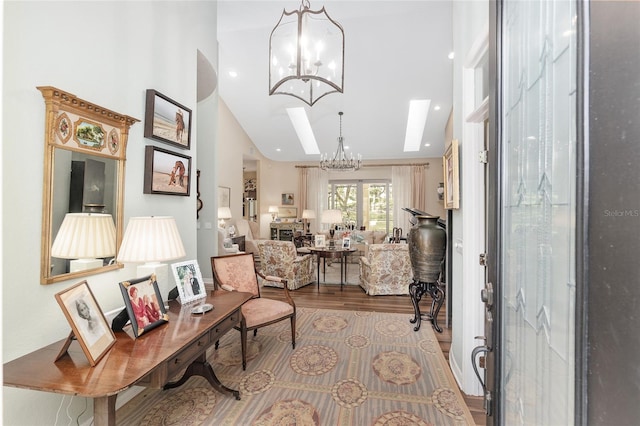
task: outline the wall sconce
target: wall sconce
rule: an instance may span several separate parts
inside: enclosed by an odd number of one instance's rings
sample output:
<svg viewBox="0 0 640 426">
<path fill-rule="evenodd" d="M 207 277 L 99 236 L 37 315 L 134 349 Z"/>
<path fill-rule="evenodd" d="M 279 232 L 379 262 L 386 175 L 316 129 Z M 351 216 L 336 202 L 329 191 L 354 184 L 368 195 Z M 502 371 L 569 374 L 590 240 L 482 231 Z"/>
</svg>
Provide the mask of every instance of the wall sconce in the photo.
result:
<svg viewBox="0 0 640 426">
<path fill-rule="evenodd" d="M 271 205 L 273 206 L 269 206 L 268 211 L 272 216 L 272 221 L 275 221 L 276 218 L 279 211 L 279 210 L 278 206 L 275 206 Z"/>
<path fill-rule="evenodd" d="M 437 191 L 439 201 L 444 199 L 444 185 L 442 182 L 438 184 Z"/>
</svg>

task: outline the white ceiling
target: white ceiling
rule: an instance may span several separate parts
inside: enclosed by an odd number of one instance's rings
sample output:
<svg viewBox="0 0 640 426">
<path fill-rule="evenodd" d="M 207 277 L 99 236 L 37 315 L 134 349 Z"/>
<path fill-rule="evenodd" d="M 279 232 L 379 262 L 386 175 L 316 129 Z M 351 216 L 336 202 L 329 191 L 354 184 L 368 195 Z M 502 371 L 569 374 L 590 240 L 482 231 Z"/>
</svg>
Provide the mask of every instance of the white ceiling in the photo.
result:
<svg viewBox="0 0 640 426">
<path fill-rule="evenodd" d="M 325 8 L 330 17 L 340 23 L 345 32 L 345 49 L 344 92 L 327 95 L 311 107 L 295 97 L 282 95 L 268 96 L 269 36 L 284 10 L 290 11 L 300 7 L 300 1 L 255 1 L 227 0 L 218 2 L 219 80 L 220 95 L 259 150 L 267 158 L 278 161 L 319 161 L 319 155 L 305 155 L 286 112 L 287 107 L 305 107 L 321 153 L 335 152 L 339 130 L 338 112 L 343 111 L 343 136 L 352 153 L 362 155 L 363 161 L 433 157 L 440 157 L 444 151 L 444 130 L 452 105 L 452 83 L 453 61 L 447 58 L 452 49 L 452 1 L 339 1 L 333 0 L 311 1 L 311 10 Z M 431 104 L 420 151 L 404 153 L 403 148 L 409 102 L 413 99 L 431 99 Z M 229 77 L 230 70 L 238 73 L 236 78 Z"/>
</svg>

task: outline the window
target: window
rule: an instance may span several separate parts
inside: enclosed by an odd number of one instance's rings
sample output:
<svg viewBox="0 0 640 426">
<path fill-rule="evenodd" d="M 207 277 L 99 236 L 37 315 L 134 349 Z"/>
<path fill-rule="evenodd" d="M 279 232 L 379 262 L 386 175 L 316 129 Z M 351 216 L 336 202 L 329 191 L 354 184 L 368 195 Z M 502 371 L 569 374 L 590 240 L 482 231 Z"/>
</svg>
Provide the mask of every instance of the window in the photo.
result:
<svg viewBox="0 0 640 426">
<path fill-rule="evenodd" d="M 377 180 L 373 181 L 363 180 L 354 181 L 340 180 L 331 180 L 328 186 L 328 206 L 332 209 L 338 209 L 342 211 L 345 225 L 353 225 L 357 229 L 364 225 L 367 230 L 382 230 L 387 232 L 394 227 L 392 213 L 393 209 L 392 186 L 389 180 Z"/>
</svg>

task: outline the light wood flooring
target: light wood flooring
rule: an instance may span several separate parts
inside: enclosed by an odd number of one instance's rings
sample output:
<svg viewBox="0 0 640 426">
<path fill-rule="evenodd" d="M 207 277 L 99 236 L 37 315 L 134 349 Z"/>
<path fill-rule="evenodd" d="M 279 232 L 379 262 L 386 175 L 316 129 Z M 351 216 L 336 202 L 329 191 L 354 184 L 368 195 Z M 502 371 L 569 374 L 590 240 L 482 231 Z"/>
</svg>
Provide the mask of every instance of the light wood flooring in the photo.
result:
<svg viewBox="0 0 640 426">
<path fill-rule="evenodd" d="M 359 285 L 346 285 L 342 287 L 338 284 L 320 284 L 319 290 L 316 283 L 314 283 L 290 292 L 297 306 L 315 308 L 345 310 L 357 310 L 381 312 L 413 314 L 413 308 L 409 296 L 367 296 Z M 468 396 L 461 392 L 477 425 L 486 425 L 486 420 L 481 397 Z M 435 333 L 445 357 L 448 359 L 451 342 L 451 328 L 445 328 L 445 311 L 444 306 L 438 317 L 438 323 L 443 329 L 442 333 Z M 265 286 L 261 291 L 263 297 L 277 298 L 281 297 L 282 290 Z M 420 304 L 424 312 L 429 309 L 431 297 L 424 295 Z M 431 323 L 423 320 L 422 327 L 430 327 Z M 349 282 L 357 281 L 350 277 Z M 354 267 L 350 265 L 349 270 Z"/>
</svg>

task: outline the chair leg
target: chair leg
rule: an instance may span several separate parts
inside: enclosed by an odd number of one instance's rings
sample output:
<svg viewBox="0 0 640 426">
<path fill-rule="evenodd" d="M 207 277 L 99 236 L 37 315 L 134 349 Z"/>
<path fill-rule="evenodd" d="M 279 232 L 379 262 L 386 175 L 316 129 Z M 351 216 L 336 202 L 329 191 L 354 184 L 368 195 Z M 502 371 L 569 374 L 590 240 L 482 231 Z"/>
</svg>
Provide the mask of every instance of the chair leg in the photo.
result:
<svg viewBox="0 0 640 426">
<path fill-rule="evenodd" d="M 253 335 L 255 336 L 253 337 L 257 336 L 257 333 L 258 329 L 254 329 Z"/>
<path fill-rule="evenodd" d="M 296 333 L 295 328 L 295 322 L 296 324 L 295 316 L 292 316 L 291 319 L 291 323 L 292 341 L 292 348 L 295 349 L 295 337 Z"/>
<path fill-rule="evenodd" d="M 247 342 L 247 332 L 246 328 L 243 327 L 241 330 L 241 347 L 242 361 L 242 365 L 243 371 L 246 370 L 246 362 Z"/>
<path fill-rule="evenodd" d="M 218 350 L 219 346 L 219 341 L 218 339 L 215 343 L 215 350 Z"/>
</svg>

